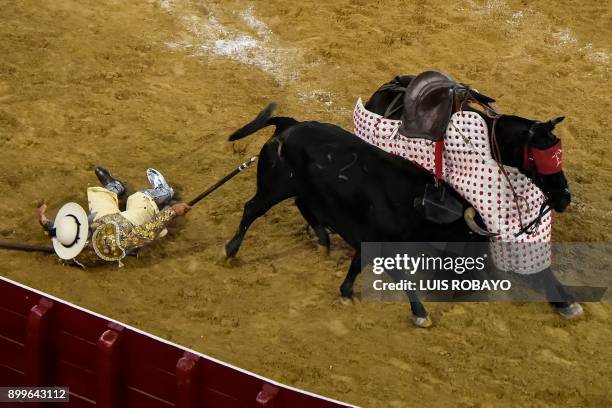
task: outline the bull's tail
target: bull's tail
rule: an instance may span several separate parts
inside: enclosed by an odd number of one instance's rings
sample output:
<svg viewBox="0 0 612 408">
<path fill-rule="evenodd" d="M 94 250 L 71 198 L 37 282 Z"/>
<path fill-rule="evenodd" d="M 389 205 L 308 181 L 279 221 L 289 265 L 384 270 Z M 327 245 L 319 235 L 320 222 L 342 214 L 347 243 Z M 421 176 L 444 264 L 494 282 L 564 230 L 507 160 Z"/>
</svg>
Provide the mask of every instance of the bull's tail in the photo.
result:
<svg viewBox="0 0 612 408">
<path fill-rule="evenodd" d="M 299 123 L 297 120 L 287 117 L 274 117 L 272 116 L 276 107 L 276 103 L 270 103 L 264 110 L 259 113 L 255 119 L 233 133 L 228 140 L 233 141 L 241 139 L 255 133 L 264 128 L 271 125 L 276 126 L 276 133 L 281 132 L 287 128 Z"/>
</svg>

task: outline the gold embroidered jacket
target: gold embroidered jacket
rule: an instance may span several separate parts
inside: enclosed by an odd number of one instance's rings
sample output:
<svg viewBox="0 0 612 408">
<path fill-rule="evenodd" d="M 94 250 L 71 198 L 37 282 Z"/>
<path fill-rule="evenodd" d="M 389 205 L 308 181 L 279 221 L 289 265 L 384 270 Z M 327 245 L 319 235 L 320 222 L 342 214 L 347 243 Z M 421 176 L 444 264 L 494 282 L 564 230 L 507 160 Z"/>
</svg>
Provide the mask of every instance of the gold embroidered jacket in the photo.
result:
<svg viewBox="0 0 612 408">
<path fill-rule="evenodd" d="M 135 225 L 119 214 L 106 215 L 94 221 L 90 227 L 93 232 L 84 250 L 75 258 L 78 263 L 84 265 L 92 265 L 104 261 L 120 261 L 131 251 L 154 241 L 176 215 L 176 213 L 172 207 L 168 207 L 155 215 L 149 222 L 142 225 Z"/>
</svg>

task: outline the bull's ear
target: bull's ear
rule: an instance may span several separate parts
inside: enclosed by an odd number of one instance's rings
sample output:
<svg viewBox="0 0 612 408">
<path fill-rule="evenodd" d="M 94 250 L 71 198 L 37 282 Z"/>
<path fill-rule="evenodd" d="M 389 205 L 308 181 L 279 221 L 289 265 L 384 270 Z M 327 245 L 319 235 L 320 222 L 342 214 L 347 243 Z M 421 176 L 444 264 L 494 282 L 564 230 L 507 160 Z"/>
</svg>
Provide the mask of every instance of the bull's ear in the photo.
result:
<svg viewBox="0 0 612 408">
<path fill-rule="evenodd" d="M 559 123 L 563 121 L 566 118 L 563 116 L 559 117 L 558 117 L 549 121 L 550 126 L 553 128 Z"/>
</svg>

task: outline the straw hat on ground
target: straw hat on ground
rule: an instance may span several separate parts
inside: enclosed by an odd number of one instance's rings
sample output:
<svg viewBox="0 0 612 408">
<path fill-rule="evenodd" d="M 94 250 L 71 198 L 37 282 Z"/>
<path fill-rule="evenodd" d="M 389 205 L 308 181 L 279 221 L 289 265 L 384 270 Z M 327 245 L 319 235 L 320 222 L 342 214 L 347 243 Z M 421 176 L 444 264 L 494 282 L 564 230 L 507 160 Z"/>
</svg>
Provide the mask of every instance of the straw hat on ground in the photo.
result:
<svg viewBox="0 0 612 408">
<path fill-rule="evenodd" d="M 57 255 L 61 258 L 67 260 L 75 258 L 81 252 L 85 246 L 88 238 L 88 233 L 89 227 L 87 214 L 83 208 L 78 204 L 70 202 L 64 205 L 59 211 L 54 221 L 55 235 L 52 239 L 53 246 Z"/>
</svg>

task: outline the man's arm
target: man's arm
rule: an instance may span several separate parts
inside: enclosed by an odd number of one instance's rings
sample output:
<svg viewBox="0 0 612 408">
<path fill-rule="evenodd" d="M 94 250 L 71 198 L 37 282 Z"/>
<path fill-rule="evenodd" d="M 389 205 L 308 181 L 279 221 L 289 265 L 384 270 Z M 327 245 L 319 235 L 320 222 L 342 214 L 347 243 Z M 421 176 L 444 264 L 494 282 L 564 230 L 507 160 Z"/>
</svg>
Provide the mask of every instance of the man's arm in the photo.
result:
<svg viewBox="0 0 612 408">
<path fill-rule="evenodd" d="M 148 242 L 155 240 L 158 236 L 176 216 L 181 216 L 187 213 L 191 208 L 187 203 L 178 203 L 163 210 L 157 214 L 148 222 L 134 228 L 133 231 L 139 241 L 137 245 L 138 247 Z"/>
<path fill-rule="evenodd" d="M 46 216 L 46 211 L 47 205 L 43 203 L 38 209 L 38 221 L 45 231 L 45 234 L 49 235 L 51 237 L 55 236 L 55 230 L 53 221 L 49 220 Z"/>
</svg>

